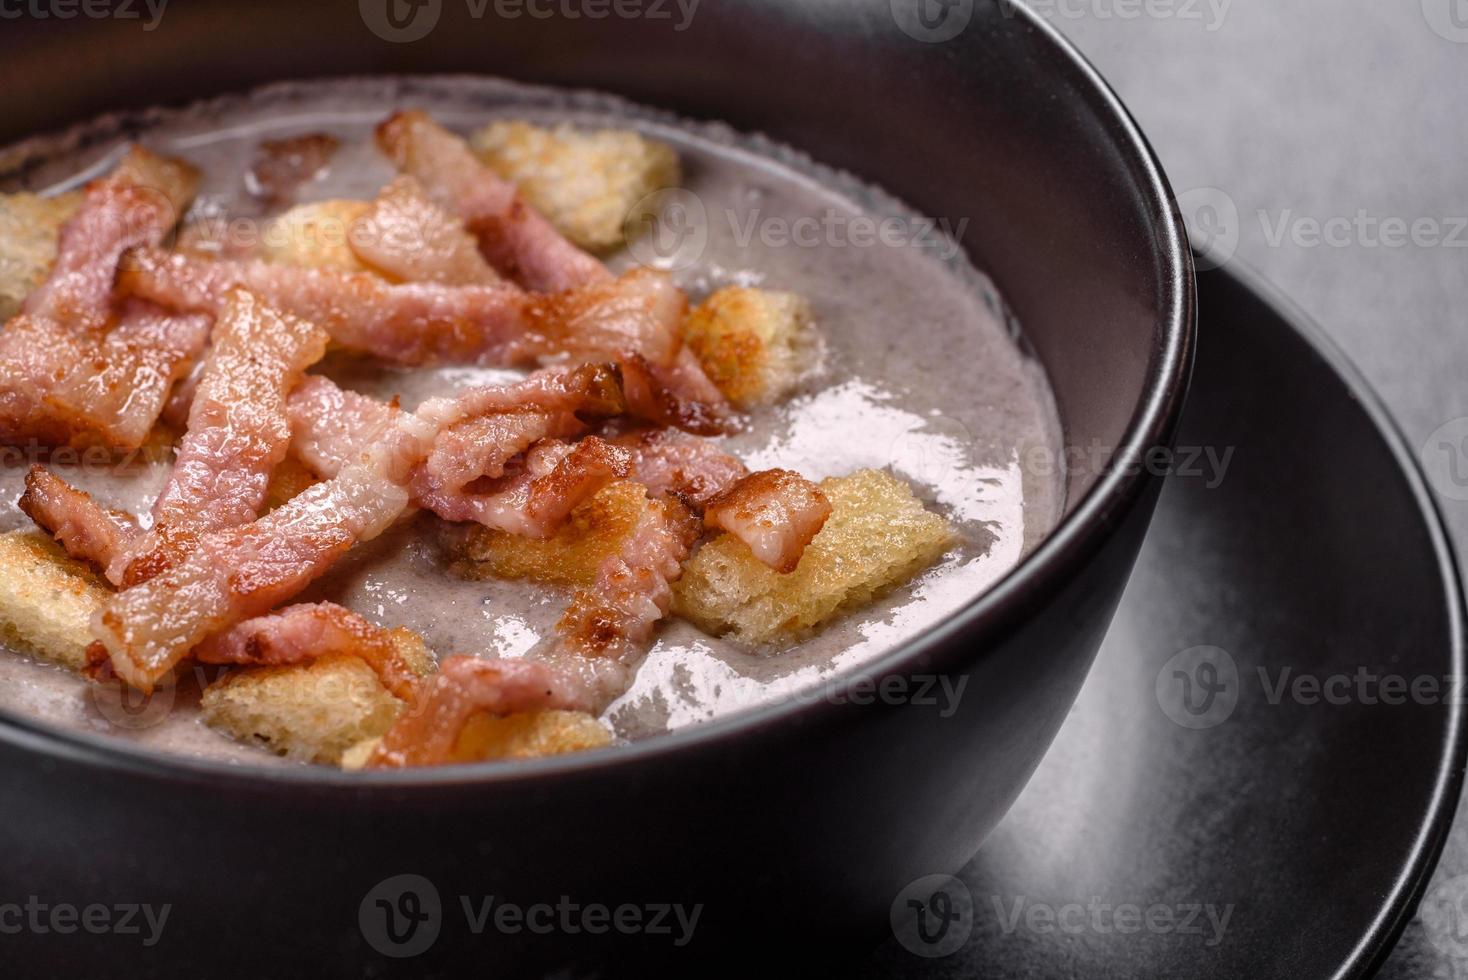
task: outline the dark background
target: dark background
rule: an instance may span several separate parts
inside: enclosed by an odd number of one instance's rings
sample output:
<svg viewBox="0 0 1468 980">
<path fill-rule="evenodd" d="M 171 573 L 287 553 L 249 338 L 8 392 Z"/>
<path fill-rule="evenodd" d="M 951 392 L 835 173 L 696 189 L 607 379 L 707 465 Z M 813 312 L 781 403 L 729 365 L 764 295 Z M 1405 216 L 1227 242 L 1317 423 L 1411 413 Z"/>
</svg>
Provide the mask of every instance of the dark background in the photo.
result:
<svg viewBox="0 0 1468 980">
<path fill-rule="evenodd" d="M 1457 245 L 1371 246 L 1376 236 L 1355 234 L 1342 246 L 1270 240 L 1282 216 L 1355 219 L 1362 209 L 1373 218 L 1434 219 L 1445 233 L 1468 217 L 1468 3 L 1461 0 L 1233 0 L 1221 18 L 1199 3 L 1200 19 L 1144 15 L 1122 20 L 1108 0 L 1063 0 L 1035 6 L 1090 57 L 1127 103 L 1150 138 L 1184 204 L 1218 201 L 1218 194 L 1186 193 L 1203 187 L 1223 191 L 1239 210 L 1236 258 L 1256 268 L 1298 302 L 1354 360 L 1388 405 L 1441 492 L 1465 495 L 1447 476 L 1446 459 L 1433 433 L 1468 415 L 1468 231 L 1458 232 Z M 1396 980 L 1468 976 L 1468 963 L 1430 944 L 1419 918 L 1411 923 L 1381 975 Z M 1425 901 L 1455 895 L 1468 868 L 1468 823 L 1462 809 Z M 1468 503 L 1438 494 L 1460 555 L 1468 552 Z M 1435 32 L 1432 19 L 1450 13 L 1453 2 L 1464 29 L 1456 42 Z"/>
</svg>

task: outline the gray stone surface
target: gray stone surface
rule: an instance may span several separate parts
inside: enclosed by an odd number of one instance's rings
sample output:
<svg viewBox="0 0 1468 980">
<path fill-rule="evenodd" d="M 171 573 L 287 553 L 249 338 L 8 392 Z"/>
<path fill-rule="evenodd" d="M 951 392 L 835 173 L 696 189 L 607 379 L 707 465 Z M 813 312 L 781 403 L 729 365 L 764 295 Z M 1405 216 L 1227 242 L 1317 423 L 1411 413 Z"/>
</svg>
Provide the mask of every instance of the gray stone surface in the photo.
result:
<svg viewBox="0 0 1468 980">
<path fill-rule="evenodd" d="M 1086 53 L 1122 94 L 1158 151 L 1184 206 L 1228 244 L 1237 239 L 1236 256 L 1282 287 L 1346 350 L 1384 399 L 1432 475 L 1461 555 L 1468 554 L 1468 498 L 1468 488 L 1452 480 L 1451 455 L 1441 445 L 1468 437 L 1468 163 L 1468 0 L 1167 0 L 1042 0 L 1036 6 Z M 1468 944 L 1448 941 L 1444 916 L 1468 905 L 1468 807 L 1460 807 L 1457 824 L 1420 912 L 1381 973 L 1392 980 L 1468 976 Z"/>
</svg>

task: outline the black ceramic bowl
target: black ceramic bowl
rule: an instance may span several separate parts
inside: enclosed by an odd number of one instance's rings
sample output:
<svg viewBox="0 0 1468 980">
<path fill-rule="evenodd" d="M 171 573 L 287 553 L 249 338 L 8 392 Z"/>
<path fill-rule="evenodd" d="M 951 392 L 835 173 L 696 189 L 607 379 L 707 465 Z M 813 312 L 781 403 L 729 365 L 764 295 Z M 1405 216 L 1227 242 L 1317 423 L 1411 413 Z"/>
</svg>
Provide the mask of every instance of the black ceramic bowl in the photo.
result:
<svg viewBox="0 0 1468 980">
<path fill-rule="evenodd" d="M 1056 532 L 1010 576 L 945 623 L 872 664 L 864 676 L 967 675 L 966 693 L 950 717 L 922 705 L 854 705 L 841 695 L 772 707 L 614 751 L 519 764 L 360 774 L 324 770 L 254 771 L 145 755 L 18 717 L 0 717 L 0 900 L 173 905 L 161 942 L 145 949 L 135 935 L 2 935 L 3 960 L 15 967 L 199 976 L 456 972 L 466 964 L 487 975 L 656 955 L 730 963 L 730 954 L 834 956 L 884 936 L 891 904 L 913 879 L 961 867 L 1022 789 L 1073 702 L 1130 571 L 1158 486 L 1148 467 L 1124 465 L 1072 474 L 1068 515 Z M 770 134 L 881 185 L 928 214 L 967 221 L 966 250 L 995 279 L 1050 374 L 1070 446 L 1110 446 L 1129 464 L 1168 443 L 1184 397 L 1193 345 L 1194 295 L 1190 261 L 1170 191 L 1144 140 L 1106 85 L 1052 30 L 1022 8 L 981 0 L 706 0 L 683 30 L 676 4 L 646 0 L 641 18 L 569 16 L 595 3 L 469 4 L 462 0 L 231 4 L 195 1 L 170 5 L 154 30 L 128 19 L 8 20 L 0 36 L 1 140 L 52 129 L 103 111 L 183 101 L 285 78 L 384 72 L 469 72 L 609 90 L 636 100 Z M 487 929 L 476 936 L 460 902 L 491 896 L 518 904 L 701 905 L 693 942 L 676 949 L 667 935 Z M 382 880 L 407 873 L 431 881 L 442 911 L 411 929 L 412 899 Z M 390 42 L 378 35 L 417 16 L 439 18 L 421 40 Z M 420 883 L 422 911 L 435 899 Z"/>
</svg>

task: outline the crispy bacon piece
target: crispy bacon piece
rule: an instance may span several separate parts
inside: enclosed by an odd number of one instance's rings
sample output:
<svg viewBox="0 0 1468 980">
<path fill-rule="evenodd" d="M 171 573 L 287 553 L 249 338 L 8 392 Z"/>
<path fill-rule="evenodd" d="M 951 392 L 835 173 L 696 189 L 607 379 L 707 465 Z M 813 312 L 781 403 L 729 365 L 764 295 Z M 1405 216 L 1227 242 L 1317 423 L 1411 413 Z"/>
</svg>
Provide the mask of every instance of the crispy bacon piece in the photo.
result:
<svg viewBox="0 0 1468 980">
<path fill-rule="evenodd" d="M 61 229 L 56 260 L 46 281 L 28 296 L 20 313 L 0 334 L 0 440 L 15 442 L 31 439 L 48 444 L 97 443 L 120 449 L 135 449 L 146 438 L 174 381 L 184 373 L 207 337 L 208 318 L 197 316 L 169 316 L 146 302 L 128 302 L 115 317 L 112 300 L 113 279 L 119 257 L 129 248 L 160 243 L 191 196 L 196 181 L 191 169 L 134 147 L 111 175 L 89 184 L 82 206 Z"/>
<path fill-rule="evenodd" d="M 623 435 L 614 441 L 633 452 L 633 478 L 656 493 L 672 495 L 703 515 L 705 526 L 725 530 L 744 541 L 758 560 L 785 574 L 793 570 L 805 548 L 829 517 L 830 504 L 816 485 L 791 471 L 775 469 L 749 474 L 743 463 L 708 440 L 671 430 L 640 430 Z"/>
<path fill-rule="evenodd" d="M 270 205 L 280 205 L 293 199 L 301 186 L 322 177 L 339 147 L 339 141 L 329 134 L 311 133 L 283 139 L 264 141 L 259 145 L 255 159 L 245 177 L 246 189 L 255 197 Z"/>
<path fill-rule="evenodd" d="M 698 520 L 684 505 L 671 498 L 659 498 L 646 510 L 618 553 L 603 560 L 594 589 L 578 590 L 557 627 L 558 635 L 539 644 L 526 656 L 572 677 L 588 692 L 593 712 L 599 711 L 626 690 L 659 622 L 666 616 L 672 601 L 671 585 L 681 575 L 682 566 L 699 534 Z"/>
<path fill-rule="evenodd" d="M 788 470 L 772 469 L 748 475 L 709 502 L 704 512 L 705 526 L 724 529 L 742 540 L 762 563 L 782 573 L 793 572 L 806 547 L 823 526 L 831 511 L 831 503 L 815 484 Z"/>
<path fill-rule="evenodd" d="M 560 356 L 580 361 L 614 360 L 622 367 L 631 408 L 639 416 L 659 424 L 676 424 L 708 435 L 723 430 L 730 407 L 680 340 L 687 299 L 665 274 L 637 269 L 610 283 L 555 295 L 528 294 L 510 285 L 451 286 L 434 283 L 388 283 L 376 275 L 257 262 L 217 262 L 193 256 L 142 249 L 124 258 L 119 279 L 121 289 L 176 309 L 217 311 L 221 295 L 234 286 L 250 289 L 272 306 L 322 324 L 339 344 L 398 363 L 466 362 L 513 367 Z"/>
<path fill-rule="evenodd" d="M 252 523 L 202 534 L 179 562 L 158 575 L 111 598 L 93 620 L 94 654 L 109 656 L 112 669 L 127 683 L 146 692 L 197 644 L 243 620 L 261 615 L 298 593 L 327 570 L 357 542 L 375 538 L 403 513 L 409 502 L 404 464 L 413 462 L 411 450 L 391 440 L 365 461 L 345 466 L 335 478 L 314 485 Z M 398 432 L 403 444 L 413 441 L 410 433 Z"/>
<path fill-rule="evenodd" d="M 232 288 L 246 288 L 277 309 L 321 324 L 338 344 L 401 364 L 444 362 L 516 363 L 530 360 L 537 338 L 527 337 L 526 294 L 511 285 L 470 287 L 422 283 L 392 284 L 373 274 L 288 266 L 257 261 L 225 262 L 143 248 L 128 255 L 121 264 L 118 288 L 175 309 L 216 312 L 223 296 Z"/>
<path fill-rule="evenodd" d="M 27 474 L 24 492 L 18 501 L 18 507 L 38 525 L 53 535 L 70 555 L 105 569 L 126 546 L 142 533 L 132 516 L 122 511 L 104 507 L 85 492 L 75 488 L 37 463 L 31 466 Z"/>
<path fill-rule="evenodd" d="M 144 581 L 172 563 L 200 534 L 253 521 L 263 506 L 271 473 L 287 453 L 291 432 L 286 398 L 310 366 L 324 355 L 327 337 L 319 327 L 268 308 L 246 290 L 231 291 L 212 334 L 212 346 L 190 407 L 187 429 L 170 476 L 152 508 L 153 528 L 117 555 L 107 569 L 108 579 L 126 587 Z"/>
<path fill-rule="evenodd" d="M 404 416 L 396 406 L 359 393 L 342 389 L 327 378 L 313 375 L 306 377 L 290 396 L 288 408 L 292 431 L 290 452 L 315 474 L 325 478 L 334 477 L 345 465 L 368 454 Z"/>
<path fill-rule="evenodd" d="M 429 400 L 411 417 L 432 448 L 409 478 L 416 502 L 448 520 L 472 520 L 513 533 L 542 537 L 551 533 L 575 505 L 615 478 L 627 475 L 629 453 L 593 437 L 572 445 L 559 440 L 585 431 L 587 421 L 617 414 L 623 406 L 614 370 L 602 364 L 540 371 L 517 384 L 472 389 L 456 397 Z M 356 393 L 342 391 L 326 379 L 311 378 L 291 398 L 295 455 L 320 475 L 332 475 L 342 464 L 374 446 L 380 435 L 408 416 L 394 407 Z"/>
<path fill-rule="evenodd" d="M 563 238 L 555 228 L 524 201 L 517 189 L 480 162 L 463 139 L 439 126 L 423 111 L 398 112 L 377 127 L 377 144 L 401 171 L 418 179 L 438 205 L 458 215 L 478 238 L 481 250 L 490 264 L 526 288 L 539 292 L 555 292 L 610 281 L 610 275 L 601 263 Z"/>
<path fill-rule="evenodd" d="M 633 452 L 633 479 L 643 484 L 655 493 L 672 495 L 700 513 L 708 503 L 747 475 L 748 471 L 742 461 L 722 449 L 714 442 L 681 432 L 661 429 L 640 429 L 621 436 L 614 441 Z"/>
<path fill-rule="evenodd" d="M 431 282 L 449 285 L 494 285 L 502 280 L 480 254 L 476 241 L 459 220 L 434 203 L 415 179 L 405 175 L 395 179 L 383 189 L 365 214 L 353 224 L 348 243 L 359 259 L 395 280 L 409 282 Z"/>
<path fill-rule="evenodd" d="M 422 469 L 413 484 L 416 499 L 444 519 L 456 521 L 472 521 L 513 534 L 540 539 L 551 535 L 577 505 L 594 495 L 607 484 L 628 474 L 627 453 L 592 435 L 574 444 L 548 438 L 531 445 L 509 471 L 484 490 L 447 490 L 424 481 Z"/>
<path fill-rule="evenodd" d="M 581 709 L 586 703 L 585 692 L 544 664 L 518 659 L 484 659 L 458 654 L 446 659 L 438 672 L 420 684 L 417 695 L 382 738 L 366 765 L 371 768 L 390 768 L 444 764 L 453 761 L 453 752 L 466 723 L 481 711 L 497 715 L 544 709 Z"/>
<path fill-rule="evenodd" d="M 277 612 L 241 622 L 226 632 L 205 641 L 193 651 L 194 658 L 203 663 L 247 666 L 296 664 L 331 655 L 354 655 L 374 669 L 388 691 L 405 700 L 412 698 L 420 682 L 419 674 L 403 655 L 389 631 L 375 626 L 360 616 L 332 602 L 293 605 Z"/>
</svg>

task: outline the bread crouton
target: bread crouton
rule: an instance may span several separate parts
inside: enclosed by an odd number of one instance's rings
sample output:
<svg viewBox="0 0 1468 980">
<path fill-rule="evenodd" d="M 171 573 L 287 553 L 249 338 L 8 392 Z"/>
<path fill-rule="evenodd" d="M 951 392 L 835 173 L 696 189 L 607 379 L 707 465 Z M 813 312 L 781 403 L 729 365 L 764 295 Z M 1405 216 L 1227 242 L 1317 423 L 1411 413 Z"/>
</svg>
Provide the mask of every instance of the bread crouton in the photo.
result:
<svg viewBox="0 0 1468 980">
<path fill-rule="evenodd" d="M 549 539 L 537 540 L 477 525 L 455 525 L 447 528 L 448 548 L 456 571 L 467 578 L 525 579 L 539 583 L 588 588 L 595 582 L 598 567 L 605 558 L 617 552 L 637 524 L 645 509 L 655 505 L 640 484 L 617 480 L 574 508 L 566 522 Z"/>
<path fill-rule="evenodd" d="M 350 244 L 349 238 L 356 223 L 366 215 L 372 205 L 369 201 L 334 199 L 295 206 L 274 218 L 264 227 L 259 244 L 259 256 L 267 261 L 279 264 L 330 269 L 347 272 L 373 272 L 371 268 L 360 260 Z"/>
<path fill-rule="evenodd" d="M 697 356 L 710 378 L 734 405 L 741 408 L 773 402 L 789 392 L 816 363 L 820 348 L 808 302 L 798 294 L 743 287 L 727 287 L 716 292 L 691 311 L 685 323 L 685 341 Z"/>
<path fill-rule="evenodd" d="M 377 674 L 363 659 L 349 654 L 335 654 L 302 664 L 254 667 L 231 672 L 207 688 L 201 698 L 201 712 L 206 723 L 242 741 L 258 743 L 286 757 L 329 764 L 338 764 L 344 751 L 354 744 L 385 733 L 402 709 L 404 703 L 387 690 Z M 403 627 L 383 631 L 401 658 L 421 677 L 435 670 L 434 659 L 419 635 Z"/>
<path fill-rule="evenodd" d="M 744 643 L 759 644 L 796 639 L 843 611 L 857 608 L 934 562 L 949 547 L 954 535 L 943 517 L 925 510 L 906 484 L 884 471 L 863 470 L 846 477 L 823 480 L 821 488 L 832 504 L 831 515 L 805 551 L 794 572 L 782 575 L 757 560 L 741 540 L 725 533 L 704 545 L 687 563 L 675 589 L 674 611 L 714 635 L 730 634 Z"/>
<path fill-rule="evenodd" d="M 352 655 L 337 655 L 298 665 L 247 668 L 230 674 L 206 688 L 201 699 L 201 712 L 206 723 L 242 741 L 260 744 L 276 753 L 299 760 L 336 764 L 348 747 L 364 739 L 382 735 L 395 720 L 404 703 L 387 691 L 370 665 Z"/>
<path fill-rule="evenodd" d="M 79 671 L 86 663 L 85 649 L 91 642 L 90 621 L 112 592 L 85 564 L 66 555 L 62 548 L 47 536 L 31 531 L 14 531 L 0 535 L 0 638 L 27 652 Z"/>
<path fill-rule="evenodd" d="M 612 743 L 611 733 L 597 719 L 584 712 L 545 710 L 499 717 L 483 714 L 472 717 L 461 734 L 455 749 L 453 761 L 462 762 L 533 758 L 603 747 Z M 350 748 L 341 759 L 342 768 L 359 769 L 363 767 L 379 740 L 373 737 Z"/>
<path fill-rule="evenodd" d="M 45 279 L 56 257 L 59 229 L 79 207 L 83 196 L 78 191 L 51 197 L 43 197 L 28 193 L 0 194 L 0 321 L 7 320 L 17 313 L 25 297 Z"/>
<path fill-rule="evenodd" d="M 586 250 L 603 252 L 621 245 L 630 213 L 642 198 L 660 189 L 677 186 L 681 179 L 679 160 L 673 149 L 630 130 L 579 131 L 566 124 L 547 129 L 522 122 L 496 122 L 474 133 L 471 143 L 481 160 L 502 177 L 516 184 L 530 205 L 546 217 L 566 238 Z"/>
</svg>

